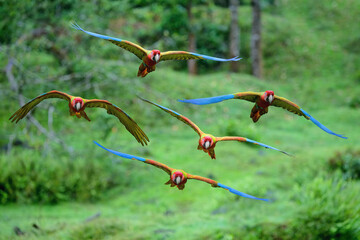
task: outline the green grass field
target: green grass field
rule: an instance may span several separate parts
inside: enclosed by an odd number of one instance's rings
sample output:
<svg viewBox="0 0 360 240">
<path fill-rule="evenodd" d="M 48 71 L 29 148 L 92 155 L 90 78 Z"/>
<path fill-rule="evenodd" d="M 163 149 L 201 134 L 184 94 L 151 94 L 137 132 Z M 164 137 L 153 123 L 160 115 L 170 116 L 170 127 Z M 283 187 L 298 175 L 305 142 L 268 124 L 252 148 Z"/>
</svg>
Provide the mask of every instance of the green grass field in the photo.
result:
<svg viewBox="0 0 360 240">
<path fill-rule="evenodd" d="M 104 240 L 121 239 L 209 239 L 221 240 L 242 239 L 248 240 L 263 239 L 275 240 L 360 239 L 360 146 L 359 142 L 360 42 L 357 19 L 360 7 L 360 1 L 278 1 L 263 8 L 263 46 L 265 79 L 261 80 L 250 76 L 249 50 L 251 23 L 251 9 L 247 1 L 240 7 L 241 51 L 241 73 L 228 73 L 228 64 L 199 63 L 199 76 L 189 76 L 180 62 L 160 63 L 155 72 L 142 79 L 135 77 L 139 64 L 136 58 L 105 41 L 89 37 L 70 28 L 69 22 L 75 21 L 92 31 L 146 42 L 157 41 L 152 47 L 160 47 L 181 40 L 182 36 L 165 36 L 162 22 L 168 19 L 174 9 L 160 16 L 165 7 L 160 5 L 150 6 L 140 0 L 131 12 L 128 8 L 132 3 L 126 2 L 119 8 L 120 3 L 103 0 L 100 8 L 88 1 L 85 5 L 46 2 L 38 6 L 23 2 L 7 5 L 0 12 L 1 41 L 0 66 L 4 69 L 14 59 L 12 72 L 26 101 L 44 92 L 55 89 L 86 98 L 97 98 L 109 100 L 127 112 L 151 139 L 147 147 L 142 147 L 113 116 L 105 114 L 105 110 L 91 109 L 86 111 L 92 121 L 70 117 L 66 103 L 61 100 L 47 100 L 37 106 L 32 115 L 48 130 L 65 142 L 64 146 L 42 133 L 26 118 L 16 125 L 7 120 L 19 107 L 18 97 L 9 84 L 8 71 L 0 76 L 0 100 L 3 105 L 0 112 L 0 239 Z M 210 105 L 199 106 L 182 103 L 176 99 L 200 98 L 246 91 L 264 91 L 273 89 L 277 95 L 290 99 L 334 132 L 348 136 L 347 140 L 325 133 L 310 121 L 274 106 L 255 125 L 249 117 L 253 103 L 233 99 Z M 245 193 L 270 200 L 266 202 L 239 197 L 221 188 L 213 188 L 207 183 L 189 180 L 183 192 L 164 184 L 169 178 L 163 171 L 134 160 L 124 159 L 108 152 L 95 145 L 94 140 L 110 149 L 155 160 L 190 173 L 210 178 Z M 191 128 L 159 109 L 138 99 L 136 95 L 170 108 L 191 119 L 205 132 L 218 136 L 243 136 L 291 153 L 293 158 L 275 151 L 243 143 L 227 142 L 217 143 L 215 161 L 205 153 L 197 150 L 198 136 Z M 205 5 L 201 3 L 193 8 L 198 15 L 194 23 L 205 28 L 198 40 L 198 49 L 217 52 L 201 47 L 221 42 L 222 53 L 226 52 L 223 38 L 227 33 L 224 25 L 228 17 L 228 9 L 215 4 Z M 46 34 L 32 39 L 25 34 L 37 28 L 47 30 Z M 62 10 L 54 16 L 50 10 L 56 5 Z M 141 27 L 142 31 L 133 30 L 135 25 Z M 159 33 L 159 39 L 148 38 Z M 43 8 L 51 9 L 44 13 Z"/>
<path fill-rule="evenodd" d="M 163 68 L 159 70 L 159 75 L 168 77 L 148 82 L 156 88 L 160 88 L 170 79 L 179 83 L 179 90 L 184 86 L 196 93 L 196 86 L 206 83 L 209 87 L 218 83 L 219 89 L 208 89 L 209 94 L 227 94 L 236 91 L 275 88 L 279 94 L 292 97 L 300 105 L 324 124 L 336 132 L 344 134 L 350 138 L 346 140 L 325 133 L 309 121 L 286 112 L 281 109 L 273 108 L 255 125 L 248 116 L 251 107 L 250 103 L 235 100 L 207 106 L 191 106 L 166 98 L 168 101 L 161 101 L 156 97 L 144 95 L 189 117 L 205 131 L 218 135 L 236 134 L 254 139 L 292 153 L 295 157 L 289 157 L 275 151 L 232 142 L 219 143 L 216 149 L 217 159 L 212 161 L 204 152 L 196 150 L 198 138 L 195 132 L 184 124 L 153 106 L 140 101 L 136 102 L 144 111 L 145 116 L 149 111 L 165 120 L 158 124 L 155 119 L 149 120 L 150 124 L 144 128 L 152 141 L 146 149 L 136 145 L 130 134 L 126 133 L 122 127 L 110 134 L 105 142 L 100 136 L 102 132 L 96 129 L 97 123 L 91 126 L 84 121 L 70 118 L 66 120 L 71 125 L 77 120 L 80 124 L 67 139 L 86 151 L 86 162 L 113 162 L 112 167 L 116 168 L 125 165 L 127 170 L 119 177 L 133 180 L 127 188 L 120 187 L 104 193 L 101 201 L 94 203 L 61 203 L 57 205 L 10 205 L 0 206 L 1 217 L 0 226 L 5 240 L 14 235 L 13 228 L 17 226 L 24 231 L 29 239 L 165 239 L 169 238 L 176 239 L 188 238 L 193 239 L 255 239 L 268 228 L 279 226 L 290 229 L 292 224 L 298 220 L 300 212 L 318 201 L 326 210 L 321 209 L 317 211 L 340 211 L 335 204 L 347 193 L 346 202 L 341 202 L 341 208 L 348 209 L 347 202 L 358 209 L 351 209 L 351 215 L 358 225 L 360 210 L 358 206 L 360 199 L 358 193 L 360 184 L 354 181 L 344 182 L 338 172 L 333 174 L 328 168 L 328 160 L 337 152 L 359 148 L 357 137 L 360 130 L 358 123 L 358 110 L 350 108 L 339 103 L 329 104 L 336 96 L 321 91 L 322 98 L 331 100 L 311 103 L 321 98 L 299 90 L 287 95 L 288 86 L 271 81 L 259 81 L 249 76 L 219 73 L 195 78 Z M 241 198 L 221 189 L 214 189 L 202 182 L 190 181 L 182 192 L 162 184 L 168 180 L 168 176 L 160 170 L 143 164 L 139 162 L 121 158 L 111 154 L 94 145 L 91 140 L 96 140 L 108 148 L 157 160 L 173 167 L 183 169 L 191 173 L 213 178 L 222 183 L 252 195 L 271 199 L 270 203 Z M 101 216 L 90 222 L 83 222 L 89 217 L 99 212 Z M 84 136 L 80 133 L 90 128 L 94 128 Z M 35 222 L 42 230 L 36 230 L 32 226 Z M 48 161 L 56 161 L 56 156 L 52 156 Z M 16 127 L 21 128 L 23 123 Z M 343 185 L 340 189 L 338 183 Z"/>
</svg>

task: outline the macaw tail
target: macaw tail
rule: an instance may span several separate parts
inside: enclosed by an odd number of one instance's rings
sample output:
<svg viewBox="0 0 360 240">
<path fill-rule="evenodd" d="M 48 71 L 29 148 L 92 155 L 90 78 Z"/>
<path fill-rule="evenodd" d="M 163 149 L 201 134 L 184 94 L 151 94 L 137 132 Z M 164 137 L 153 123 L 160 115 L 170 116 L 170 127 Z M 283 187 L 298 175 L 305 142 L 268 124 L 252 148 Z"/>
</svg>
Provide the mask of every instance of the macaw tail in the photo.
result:
<svg viewBox="0 0 360 240">
<path fill-rule="evenodd" d="M 312 122 L 324 131 L 328 133 L 336 136 L 342 138 L 347 139 L 347 137 L 335 133 L 323 125 L 309 114 L 305 111 L 302 109 L 300 109 Z"/>
<path fill-rule="evenodd" d="M 139 68 L 137 76 L 139 77 L 141 77 L 139 76 L 144 77 L 148 74 L 147 67 L 145 64 L 141 63 L 139 67 Z"/>
<path fill-rule="evenodd" d="M 256 106 L 256 104 L 252 109 L 251 111 L 250 118 L 252 118 L 253 122 L 256 123 L 259 119 L 261 116 L 260 111 Z"/>
</svg>

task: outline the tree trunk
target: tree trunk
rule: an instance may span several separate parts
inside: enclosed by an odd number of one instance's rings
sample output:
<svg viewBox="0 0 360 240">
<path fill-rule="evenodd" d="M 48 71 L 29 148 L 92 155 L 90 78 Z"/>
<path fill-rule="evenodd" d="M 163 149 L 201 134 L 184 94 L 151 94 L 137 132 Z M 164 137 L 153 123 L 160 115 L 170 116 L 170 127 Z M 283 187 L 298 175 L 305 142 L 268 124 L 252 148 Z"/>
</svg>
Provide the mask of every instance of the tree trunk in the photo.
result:
<svg viewBox="0 0 360 240">
<path fill-rule="evenodd" d="M 251 43 L 251 51 L 252 71 L 253 75 L 259 78 L 262 78 L 262 59 L 261 38 L 261 15 L 260 0 L 253 0 L 251 1 L 253 16 L 252 24 Z"/>
<path fill-rule="evenodd" d="M 230 0 L 229 7 L 231 15 L 230 36 L 230 58 L 232 58 L 240 55 L 239 38 L 240 40 L 240 30 L 238 22 L 238 8 L 239 4 L 238 0 Z M 232 61 L 230 64 L 230 71 L 234 72 L 238 72 L 239 70 L 239 63 L 236 61 Z"/>
<path fill-rule="evenodd" d="M 191 9 L 192 11 L 192 2 L 193 1 L 189 0 L 186 9 L 187 9 L 188 21 L 189 25 L 188 44 L 188 50 L 191 52 L 196 52 L 196 37 L 193 28 L 192 29 L 193 23 L 193 15 Z M 196 75 L 197 73 L 197 65 L 196 60 L 188 60 L 187 62 L 188 66 L 188 70 L 191 75 Z"/>
</svg>

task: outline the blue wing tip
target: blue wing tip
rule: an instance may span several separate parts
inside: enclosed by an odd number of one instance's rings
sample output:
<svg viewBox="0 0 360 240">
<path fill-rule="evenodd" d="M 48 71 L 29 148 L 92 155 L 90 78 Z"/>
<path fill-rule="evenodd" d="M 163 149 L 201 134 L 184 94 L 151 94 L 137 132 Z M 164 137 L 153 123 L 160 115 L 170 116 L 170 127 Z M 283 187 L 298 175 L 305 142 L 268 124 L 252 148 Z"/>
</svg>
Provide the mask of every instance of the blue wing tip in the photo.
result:
<svg viewBox="0 0 360 240">
<path fill-rule="evenodd" d="M 324 131 L 335 136 L 345 139 L 348 139 L 348 137 L 346 137 L 340 134 L 338 134 L 332 131 L 326 127 L 317 120 L 304 110 L 303 109 L 299 109 L 308 117 L 309 117 L 312 122 Z"/>
<path fill-rule="evenodd" d="M 77 30 L 86 31 L 84 30 L 75 22 L 73 22 L 72 24 L 71 22 L 71 27 Z"/>
</svg>

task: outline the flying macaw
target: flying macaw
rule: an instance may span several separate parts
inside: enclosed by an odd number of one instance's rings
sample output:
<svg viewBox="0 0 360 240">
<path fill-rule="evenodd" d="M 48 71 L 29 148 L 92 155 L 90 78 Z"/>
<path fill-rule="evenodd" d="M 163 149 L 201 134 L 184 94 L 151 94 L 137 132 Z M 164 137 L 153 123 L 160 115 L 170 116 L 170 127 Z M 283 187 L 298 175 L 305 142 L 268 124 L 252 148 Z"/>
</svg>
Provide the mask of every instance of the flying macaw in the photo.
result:
<svg viewBox="0 0 360 240">
<path fill-rule="evenodd" d="M 205 59 L 224 62 L 229 61 L 238 61 L 242 58 L 236 57 L 229 59 L 224 59 L 190 52 L 182 51 L 173 51 L 161 52 L 158 50 L 148 50 L 136 44 L 129 41 L 102 35 L 84 30 L 80 26 L 73 22 L 72 27 L 75 29 L 80 30 L 90 35 L 103 39 L 107 40 L 120 47 L 135 54 L 142 62 L 139 68 L 137 76 L 145 77 L 149 72 L 155 71 L 155 65 L 161 61 L 172 60 L 178 60 L 201 59 Z"/>
<path fill-rule="evenodd" d="M 84 110 L 86 107 L 91 108 L 97 107 L 106 109 L 108 114 L 115 115 L 131 134 L 135 137 L 137 141 L 143 145 L 150 141 L 146 135 L 133 119 L 117 106 L 105 100 L 93 99 L 86 99 L 79 97 L 72 96 L 63 92 L 54 90 L 43 94 L 33 99 L 27 103 L 13 114 L 9 119 L 13 122 L 17 122 L 25 117 L 31 109 L 44 100 L 50 98 L 58 98 L 63 99 L 68 101 L 70 114 L 72 116 L 76 116 L 79 118 L 83 117 L 87 120 L 90 121 L 90 120 Z"/>
<path fill-rule="evenodd" d="M 154 166 L 165 171 L 170 176 L 170 180 L 165 183 L 166 185 L 170 185 L 170 187 L 176 186 L 179 190 L 183 190 L 188 179 L 199 180 L 211 184 L 212 187 L 220 187 L 224 189 L 229 190 L 230 192 L 240 196 L 257 200 L 270 201 L 267 199 L 259 198 L 246 194 L 224 185 L 218 182 L 211 179 L 195 175 L 192 175 L 180 169 L 171 168 L 166 165 L 156 161 L 119 152 L 106 148 L 95 141 L 94 142 L 95 144 L 104 149 L 114 154 L 124 158 L 142 161 L 143 162 Z"/>
<path fill-rule="evenodd" d="M 314 118 L 309 114 L 294 103 L 285 98 L 274 95 L 274 91 L 268 90 L 263 93 L 259 92 L 241 92 L 233 94 L 219 96 L 206 98 L 192 99 L 179 100 L 177 101 L 199 105 L 203 105 L 215 103 L 230 99 L 240 99 L 249 101 L 255 103 L 255 104 L 251 111 L 250 118 L 252 118 L 253 122 L 257 122 L 261 116 L 268 112 L 268 107 L 271 106 L 280 107 L 300 116 L 303 116 L 307 119 L 312 121 L 316 125 L 324 131 L 328 133 L 342 138 L 347 139 L 347 137 L 335 133 L 323 125 Z"/>
<path fill-rule="evenodd" d="M 201 130 L 197 125 L 187 118 L 176 112 L 170 109 L 142 98 L 138 97 L 144 101 L 156 106 L 175 117 L 189 126 L 200 136 L 199 143 L 198 147 L 197 148 L 198 150 L 202 150 L 207 153 L 209 154 L 209 155 L 212 159 L 216 159 L 214 149 L 217 143 L 217 142 L 224 141 L 229 141 L 248 142 L 259 145 L 263 147 L 272 149 L 278 151 L 279 151 L 287 155 L 291 155 L 283 151 L 267 145 L 255 141 L 247 138 L 241 137 L 230 136 L 222 137 L 216 137 L 210 134 L 207 134 L 202 131 Z"/>
</svg>

